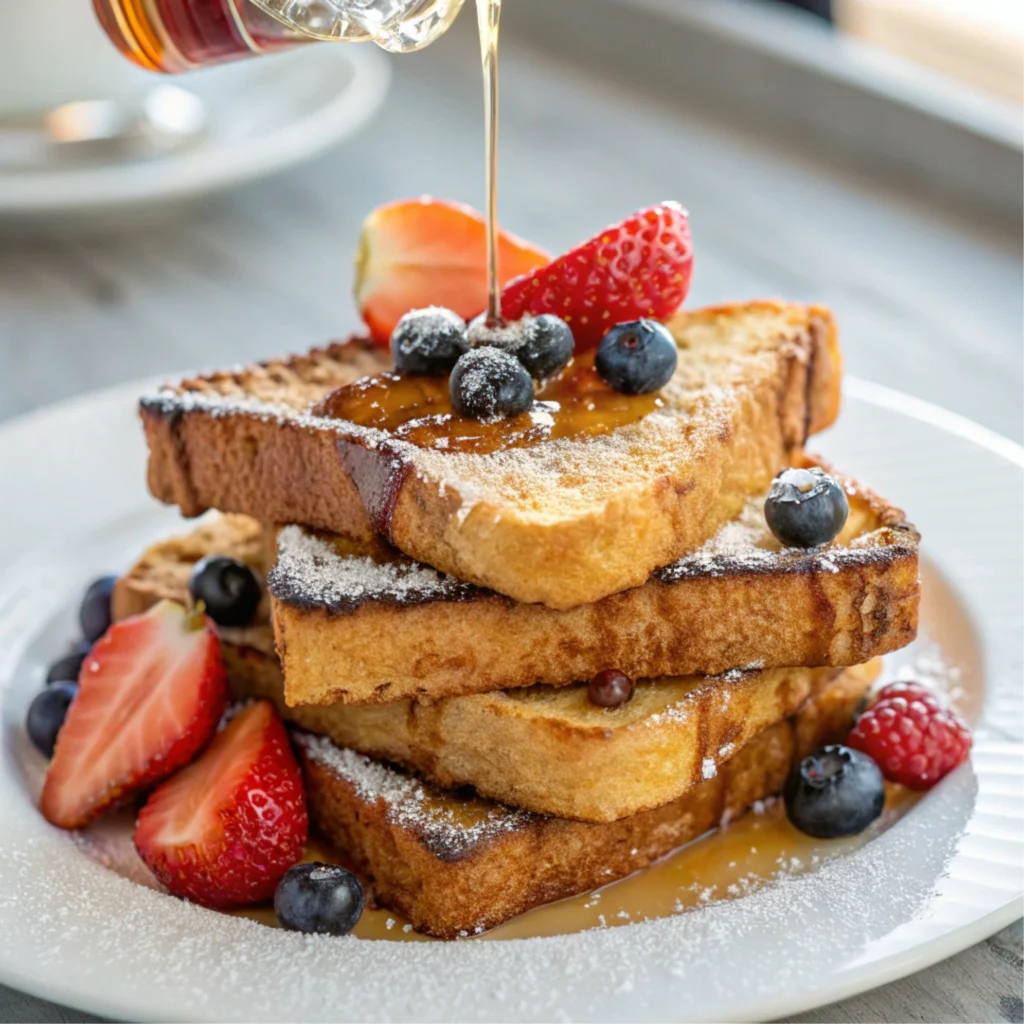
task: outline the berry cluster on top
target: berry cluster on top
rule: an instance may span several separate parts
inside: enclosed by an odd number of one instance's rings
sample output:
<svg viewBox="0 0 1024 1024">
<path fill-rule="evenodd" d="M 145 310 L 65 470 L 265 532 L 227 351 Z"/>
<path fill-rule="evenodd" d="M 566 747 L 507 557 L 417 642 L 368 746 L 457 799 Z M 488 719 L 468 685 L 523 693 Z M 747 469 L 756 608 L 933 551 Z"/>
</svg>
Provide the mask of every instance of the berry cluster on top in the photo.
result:
<svg viewBox="0 0 1024 1024">
<path fill-rule="evenodd" d="M 449 373 L 451 407 L 460 415 L 485 422 L 517 416 L 529 411 L 535 402 L 534 381 L 541 383 L 564 370 L 574 355 L 573 333 L 566 322 L 553 314 L 525 315 L 521 320 L 506 324 L 488 324 L 484 315 L 468 325 L 456 313 L 434 306 L 404 314 L 391 336 L 391 349 L 396 370 L 408 374 L 435 375 Z M 627 395 L 647 394 L 659 390 L 673 377 L 679 353 L 671 333 L 661 324 L 648 318 L 615 325 L 601 340 L 593 362 L 599 375 L 613 389 Z"/>
</svg>

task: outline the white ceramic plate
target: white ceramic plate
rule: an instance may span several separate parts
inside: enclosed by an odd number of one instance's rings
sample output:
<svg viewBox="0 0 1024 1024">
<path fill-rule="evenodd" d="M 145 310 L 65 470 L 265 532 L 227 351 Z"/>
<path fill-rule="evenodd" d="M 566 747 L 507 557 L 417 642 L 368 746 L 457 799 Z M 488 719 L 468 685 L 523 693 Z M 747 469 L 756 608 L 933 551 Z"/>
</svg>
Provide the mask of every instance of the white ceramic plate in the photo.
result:
<svg viewBox="0 0 1024 1024">
<path fill-rule="evenodd" d="M 209 125 L 206 135 L 193 146 L 158 157 L 107 164 L 36 170 L 0 169 L 0 217 L 18 220 L 56 219 L 63 225 L 77 218 L 141 211 L 147 216 L 167 206 L 286 169 L 306 161 L 357 132 L 374 115 L 386 95 L 391 73 L 387 59 L 372 46 L 335 46 L 325 45 L 184 76 L 178 83 L 198 95 L 207 105 Z"/>
<path fill-rule="evenodd" d="M 74 614 L 82 587 L 93 575 L 128 565 L 145 542 L 175 526 L 175 513 L 154 506 L 143 490 L 144 448 L 134 410 L 135 386 L 83 398 L 24 418 L 0 429 L 0 476 L 4 489 L 0 539 L 0 759 L 0 982 L 99 1014 L 138 1020 L 754 1020 L 794 1013 L 899 978 L 980 940 L 1019 916 L 1024 882 L 1024 761 L 1021 744 L 1022 471 L 1024 454 L 1017 446 L 933 406 L 872 385 L 850 380 L 842 422 L 820 441 L 826 455 L 909 510 L 923 533 L 931 579 L 936 568 L 953 587 L 939 623 L 938 648 L 965 657 L 966 698 L 985 698 L 972 763 L 957 771 L 877 839 L 813 872 L 786 879 L 741 899 L 651 922 L 546 939 L 409 944 L 304 936 L 205 911 L 133 883 L 100 865 L 38 816 L 32 798 L 43 764 L 23 736 L 23 715 L 47 664 L 74 633 Z"/>
</svg>

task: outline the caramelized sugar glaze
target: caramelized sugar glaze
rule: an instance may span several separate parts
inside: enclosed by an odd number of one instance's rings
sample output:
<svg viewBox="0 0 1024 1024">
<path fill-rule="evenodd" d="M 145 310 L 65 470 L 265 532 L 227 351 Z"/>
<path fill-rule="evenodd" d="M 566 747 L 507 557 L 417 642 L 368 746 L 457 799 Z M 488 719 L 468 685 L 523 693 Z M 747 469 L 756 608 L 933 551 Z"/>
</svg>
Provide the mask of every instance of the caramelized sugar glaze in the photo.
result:
<svg viewBox="0 0 1024 1024">
<path fill-rule="evenodd" d="M 641 420 L 663 404 L 657 394 L 630 396 L 614 390 L 601 378 L 594 367 L 593 352 L 577 355 L 566 368 L 539 388 L 533 407 L 522 415 L 486 423 L 460 416 L 452 410 L 447 377 L 419 376 L 388 372 L 354 381 L 331 392 L 313 410 L 315 414 L 385 431 L 418 447 L 446 451 L 485 454 L 562 438 L 597 436 Z"/>
</svg>

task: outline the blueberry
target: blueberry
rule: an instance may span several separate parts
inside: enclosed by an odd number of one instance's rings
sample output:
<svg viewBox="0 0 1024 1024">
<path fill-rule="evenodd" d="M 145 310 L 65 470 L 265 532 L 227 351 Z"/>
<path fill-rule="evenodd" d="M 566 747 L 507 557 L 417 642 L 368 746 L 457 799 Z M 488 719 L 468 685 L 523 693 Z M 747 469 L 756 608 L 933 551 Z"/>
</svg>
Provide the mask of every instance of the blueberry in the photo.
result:
<svg viewBox="0 0 1024 1024">
<path fill-rule="evenodd" d="M 617 324 L 605 334 L 598 346 L 595 359 L 595 366 L 600 376 L 615 390 L 632 395 L 649 393 L 659 390 L 671 379 L 677 366 L 678 350 L 674 337 L 666 327 L 655 320 L 645 319 Z"/>
<path fill-rule="evenodd" d="M 497 348 L 487 346 L 472 349 L 460 358 L 453 369 L 449 383 L 452 406 L 459 415 L 483 421 L 515 416 L 525 412 L 532 406 L 534 399 L 533 383 L 528 372 L 515 357 Z"/>
<path fill-rule="evenodd" d="M 57 681 L 36 695 L 29 707 L 26 723 L 26 731 L 33 745 L 48 758 L 52 757 L 59 732 L 63 726 L 68 710 L 78 691 L 77 683 L 65 681 Z"/>
<path fill-rule="evenodd" d="M 254 573 L 245 563 L 227 556 L 211 555 L 200 560 L 195 566 L 190 577 L 188 587 L 193 600 L 205 603 L 206 613 L 220 626 L 245 626 L 251 624 L 261 600 L 260 584 Z"/>
<path fill-rule="evenodd" d="M 849 513 L 848 500 L 842 488 L 819 467 L 808 469 L 788 469 L 781 472 L 772 483 L 764 508 L 766 521 L 773 534 L 783 544 L 790 547 L 809 548 L 827 544 L 835 538 L 843 528 Z"/>
<path fill-rule="evenodd" d="M 364 892 L 361 884 L 355 875 L 340 866 L 315 862 L 296 865 L 289 869 L 278 884 L 274 898 L 274 908 L 281 925 L 288 930 L 319 934 L 346 935 L 353 929 L 360 918 L 364 907 Z"/>
<path fill-rule="evenodd" d="M 515 354 L 534 380 L 543 380 L 551 377 L 567 365 L 572 356 L 574 348 L 574 338 L 567 322 L 552 314 L 543 314 L 525 321 L 523 342 Z"/>
<path fill-rule="evenodd" d="M 862 752 L 839 745 L 830 745 L 805 758 L 788 779 L 784 793 L 787 815 L 794 826 L 805 833 L 818 838 L 836 838 L 859 834 L 882 813 L 885 797 L 884 780 L 878 765 Z"/>
<path fill-rule="evenodd" d="M 487 314 L 481 314 L 470 323 L 466 334 L 470 350 L 483 347 L 496 348 L 516 357 L 535 380 L 543 380 L 554 375 L 568 363 L 573 354 L 574 338 L 568 324 L 560 318 L 551 314 L 545 314 L 535 317 L 528 315 L 517 321 L 495 323 L 487 321 Z"/>
<path fill-rule="evenodd" d="M 453 311 L 440 307 L 429 307 L 408 312 L 400 318 L 391 336 L 391 350 L 396 370 L 411 374 L 441 375 L 449 372 L 467 348 L 465 321 Z"/>
<path fill-rule="evenodd" d="M 96 580 L 88 587 L 80 607 L 79 617 L 81 629 L 86 641 L 93 643 L 97 640 L 109 629 L 112 622 L 111 607 L 111 596 L 118 577 L 107 576 Z"/>
<path fill-rule="evenodd" d="M 80 673 L 82 664 L 91 649 L 91 644 L 81 641 L 74 646 L 71 652 L 51 664 L 47 672 L 46 681 L 48 685 L 56 682 L 71 681 L 76 681 Z"/>
</svg>

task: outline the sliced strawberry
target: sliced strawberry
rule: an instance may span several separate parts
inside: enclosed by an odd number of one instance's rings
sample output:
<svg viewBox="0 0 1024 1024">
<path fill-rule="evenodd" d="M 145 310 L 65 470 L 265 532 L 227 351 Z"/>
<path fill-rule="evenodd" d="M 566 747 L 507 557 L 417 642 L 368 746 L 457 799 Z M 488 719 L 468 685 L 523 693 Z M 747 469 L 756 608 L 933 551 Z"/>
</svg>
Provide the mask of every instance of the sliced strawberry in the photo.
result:
<svg viewBox="0 0 1024 1024">
<path fill-rule="evenodd" d="M 272 704 L 260 700 L 241 709 L 198 760 L 155 790 L 139 815 L 133 839 L 143 860 L 171 893 L 208 907 L 225 907 L 256 902 L 271 897 L 281 876 L 302 857 L 309 829 L 301 776 L 284 728 Z"/>
<path fill-rule="evenodd" d="M 667 202 L 640 211 L 618 225 L 611 226 L 548 264 L 508 283 L 502 294 L 502 312 L 506 319 L 516 320 L 528 313 L 535 315 L 552 312 L 568 322 L 573 332 L 578 351 L 594 347 L 612 325 L 645 317 L 665 320 L 681 306 L 688 292 L 692 270 L 693 252 L 687 212 L 675 202 Z"/>
<path fill-rule="evenodd" d="M 211 623 L 165 600 L 146 612 L 113 625 L 91 650 L 81 669 L 78 694 L 61 729 L 42 793 L 40 810 L 49 821 L 63 828 L 82 827 L 108 807 L 156 784 L 193 759 L 209 740 L 226 708 L 228 689 L 219 644 Z"/>
<path fill-rule="evenodd" d="M 399 318 L 410 310 L 434 305 L 449 308 L 468 320 L 483 311 L 487 306 L 486 235 L 484 218 L 469 206 L 428 197 L 392 202 L 375 209 L 364 222 L 356 263 L 355 294 L 360 311 L 376 342 L 386 345 Z M 499 236 L 498 276 L 500 285 L 548 262 L 550 254 L 503 230 Z"/>
</svg>

